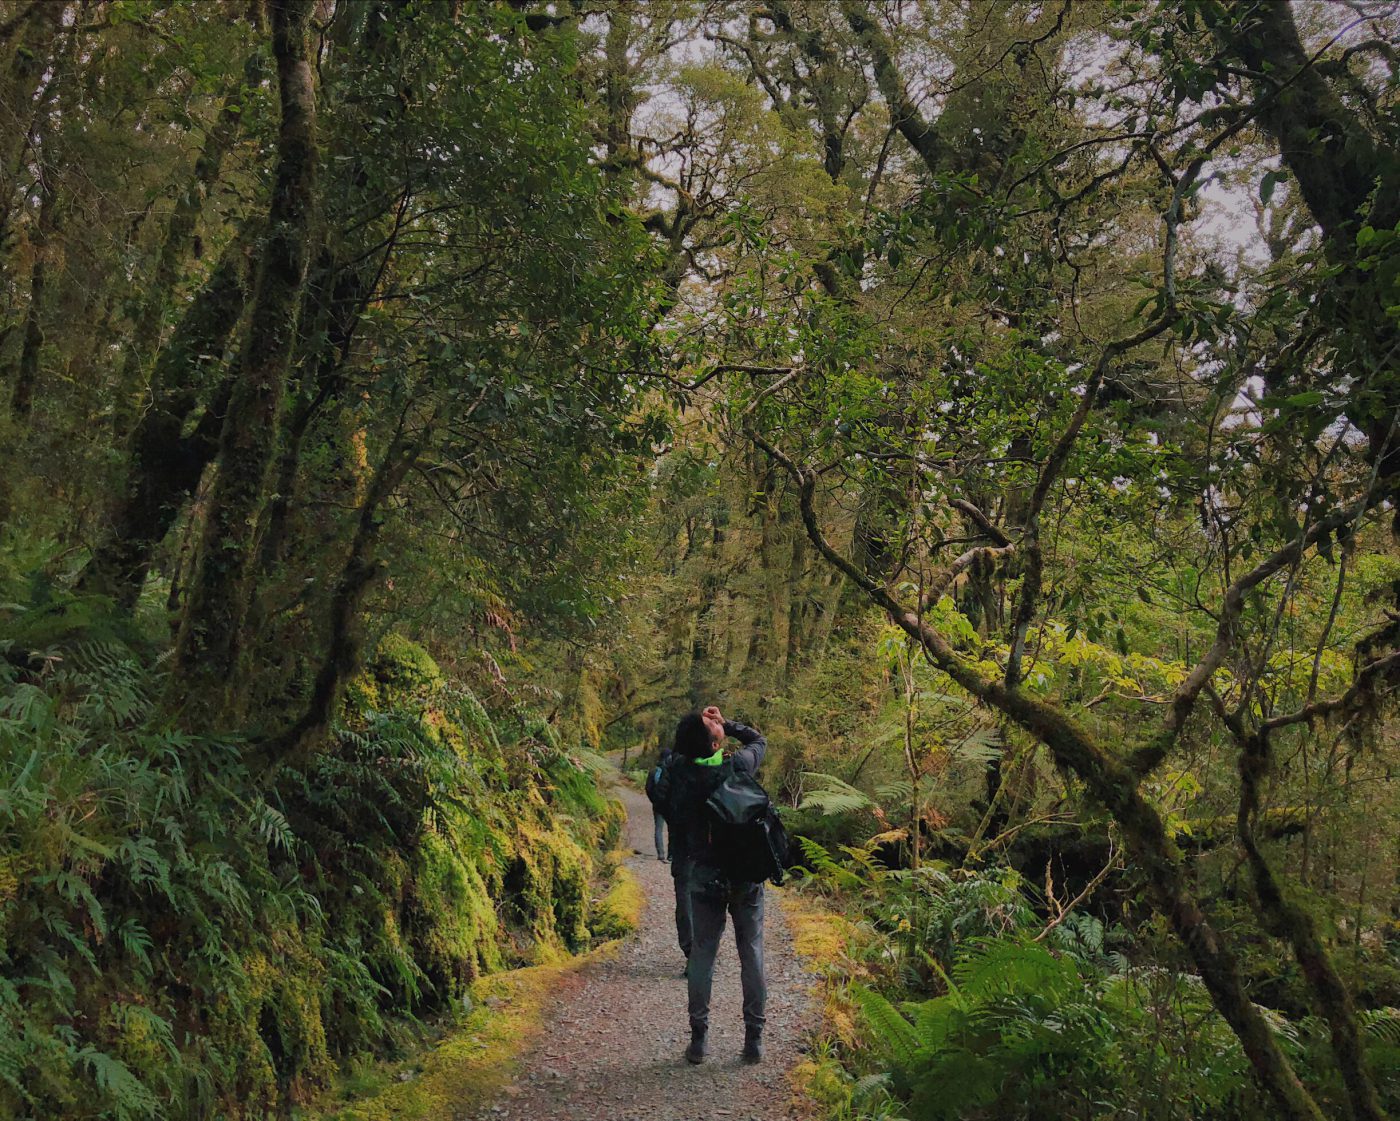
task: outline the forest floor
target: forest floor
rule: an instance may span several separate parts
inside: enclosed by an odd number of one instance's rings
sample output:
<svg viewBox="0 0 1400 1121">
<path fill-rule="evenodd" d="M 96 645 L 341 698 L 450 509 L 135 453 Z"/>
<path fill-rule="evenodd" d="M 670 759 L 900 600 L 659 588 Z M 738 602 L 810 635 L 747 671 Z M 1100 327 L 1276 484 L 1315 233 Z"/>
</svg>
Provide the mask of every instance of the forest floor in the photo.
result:
<svg viewBox="0 0 1400 1121">
<path fill-rule="evenodd" d="M 564 975 L 534 1046 L 521 1057 L 518 1075 L 495 1102 L 472 1115 L 479 1121 L 693 1121 L 703 1118 L 775 1121 L 804 1116 L 787 1073 L 802 1059 L 801 1046 L 815 1023 L 814 978 L 802 967 L 775 891 L 769 889 L 765 934 L 768 999 L 764 1062 L 750 1067 L 739 1060 L 743 1036 L 738 960 L 729 927 L 719 953 L 711 1007 L 710 1056 L 696 1067 L 682 1059 L 688 1035 L 683 959 L 676 942 L 671 868 L 654 856 L 652 808 L 643 794 L 621 783 L 616 790 L 629 811 L 624 844 L 632 853 L 626 863 L 646 893 L 640 924 L 615 953 Z"/>
</svg>

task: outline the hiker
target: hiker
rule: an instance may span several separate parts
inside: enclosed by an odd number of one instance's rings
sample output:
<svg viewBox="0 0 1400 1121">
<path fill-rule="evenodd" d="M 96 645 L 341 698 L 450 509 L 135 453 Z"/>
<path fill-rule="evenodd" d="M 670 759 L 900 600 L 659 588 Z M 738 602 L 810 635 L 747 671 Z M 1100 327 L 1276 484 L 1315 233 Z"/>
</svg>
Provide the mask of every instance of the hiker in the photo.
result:
<svg viewBox="0 0 1400 1121">
<path fill-rule="evenodd" d="M 667 819 L 666 799 L 669 788 L 671 767 L 682 757 L 676 752 L 663 746 L 658 764 L 648 774 L 644 790 L 653 807 L 657 858 L 662 859 L 662 826 L 664 822 L 667 832 L 665 861 L 673 863 L 672 876 L 675 899 L 675 921 L 679 948 L 687 961 L 680 975 L 688 977 L 689 959 L 691 951 L 691 917 L 687 878 L 681 874 L 680 865 L 674 862 L 675 852 L 675 828 Z"/>
<path fill-rule="evenodd" d="M 669 837 L 666 833 L 666 824 L 657 793 L 659 783 L 663 774 L 672 761 L 674 754 L 671 749 L 663 745 L 660 750 L 657 763 L 648 774 L 646 782 L 646 794 L 652 803 L 654 822 L 654 843 L 658 861 L 669 863 L 671 859 L 669 848 Z"/>
<path fill-rule="evenodd" d="M 754 775 L 765 756 L 766 740 L 756 729 L 725 720 L 716 706 L 682 716 L 676 728 L 673 761 L 666 773 L 662 803 L 670 829 L 672 872 L 676 884 L 678 934 L 687 957 L 688 1003 L 691 1040 L 684 1057 L 692 1063 L 702 1063 L 706 1055 L 709 1009 L 716 954 L 728 915 L 733 917 L 741 974 L 745 1039 L 742 1055 L 746 1062 L 760 1062 L 766 998 L 763 943 L 764 883 L 734 882 L 719 868 L 713 823 L 705 803 L 730 773 Z M 726 762 L 721 744 L 729 736 L 743 745 Z"/>
<path fill-rule="evenodd" d="M 656 848 L 658 859 L 662 859 L 662 828 L 665 823 L 667 833 L 665 862 L 673 862 L 672 875 L 675 898 L 675 921 L 679 948 L 687 962 L 680 975 L 687 976 L 691 949 L 691 917 L 687 881 L 678 872 L 674 859 L 674 827 L 667 822 L 665 801 L 670 779 L 670 768 L 680 757 L 676 752 L 663 746 L 658 764 L 648 773 L 645 792 L 653 807 Z"/>
</svg>

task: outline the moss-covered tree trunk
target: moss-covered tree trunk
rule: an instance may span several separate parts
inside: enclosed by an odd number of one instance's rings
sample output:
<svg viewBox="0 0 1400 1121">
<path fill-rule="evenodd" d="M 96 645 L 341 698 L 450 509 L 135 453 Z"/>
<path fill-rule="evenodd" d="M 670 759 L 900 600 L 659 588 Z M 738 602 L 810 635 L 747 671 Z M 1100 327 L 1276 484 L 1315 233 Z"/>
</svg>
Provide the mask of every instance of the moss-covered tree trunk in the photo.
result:
<svg viewBox="0 0 1400 1121">
<path fill-rule="evenodd" d="M 262 67 L 257 50 L 250 55 L 243 77 L 226 94 L 218 116 L 195 160 L 188 183 L 176 200 L 150 282 L 145 289 L 130 338 L 126 342 L 116 389 L 117 395 L 113 413 L 113 432 L 118 440 L 131 432 L 147 382 L 171 300 L 187 267 L 187 260 L 205 201 L 220 175 L 224 160 L 237 138 L 243 116 L 243 103 L 249 91 L 259 80 Z"/>
<path fill-rule="evenodd" d="M 1329 1028 L 1332 1049 L 1348 1096 L 1354 1121 L 1386 1121 L 1377 1091 L 1367 1067 L 1364 1042 L 1352 997 L 1329 955 L 1312 914 L 1286 894 L 1284 885 L 1266 858 L 1253 828 L 1260 809 L 1260 787 L 1271 769 L 1272 753 L 1267 729 L 1247 733 L 1235 717 L 1228 721 L 1240 744 L 1240 799 L 1237 818 L 1237 834 L 1251 871 L 1260 911 L 1271 931 L 1288 943 Z"/>
<path fill-rule="evenodd" d="M 7 249 L 18 207 L 14 205 L 28 154 L 28 139 L 32 132 L 41 92 L 53 80 L 48 72 L 63 13 L 63 5 L 55 2 L 34 3 L 23 13 L 16 29 L 16 46 L 5 67 L 0 95 L 0 171 L 0 251 Z"/>
<path fill-rule="evenodd" d="M 235 374 L 230 374 L 215 391 L 192 429 L 188 426 L 202 396 L 208 395 L 212 372 L 219 367 L 227 342 L 243 313 L 248 296 L 250 241 L 242 236 L 229 245 L 212 275 L 194 298 L 168 344 L 163 348 L 152 372 L 150 406 L 143 411 L 131 438 L 126 486 L 77 583 L 82 590 L 108 595 L 128 610 L 135 604 L 157 549 L 195 489 L 215 453 Z"/>
<path fill-rule="evenodd" d="M 255 528 L 265 500 L 268 471 L 274 459 L 287 372 L 294 345 L 313 219 L 317 155 L 315 132 L 316 106 L 314 80 L 306 43 L 306 26 L 311 6 L 309 0 L 274 0 L 270 5 L 273 53 L 276 60 L 281 108 L 276 171 L 264 245 L 259 263 L 251 320 L 221 437 L 217 477 L 211 489 L 198 569 L 193 580 L 177 646 L 177 682 L 189 692 L 188 702 L 207 716 L 228 714 L 235 706 L 240 654 L 248 638 L 243 632 L 250 598 L 249 578 L 256 556 Z"/>
<path fill-rule="evenodd" d="M 1393 495 L 1400 486 L 1400 440 L 1395 439 L 1395 417 L 1400 405 L 1400 377 L 1396 373 L 1395 353 L 1400 341 L 1390 301 L 1371 273 L 1356 268 L 1358 231 L 1366 224 L 1378 230 L 1393 229 L 1400 218 L 1400 149 L 1347 104 L 1344 88 L 1304 47 L 1289 4 L 1256 0 L 1231 6 L 1201 6 L 1228 62 L 1240 65 L 1251 77 L 1254 111 L 1262 128 L 1276 140 L 1282 161 L 1297 180 L 1299 193 L 1323 232 L 1325 253 L 1341 269 L 1334 287 L 1330 316 L 1344 331 L 1355 375 L 1369 377 L 1369 392 L 1349 394 L 1346 417 L 1368 436 L 1367 454 L 1378 464 L 1379 485 Z"/>
<path fill-rule="evenodd" d="M 432 422 L 415 437 L 406 436 L 401 424 L 372 480 L 361 505 L 354 534 L 330 602 L 329 637 L 306 710 L 274 744 L 274 763 L 298 757 L 327 732 L 348 681 L 360 664 L 363 642 L 360 624 L 361 607 L 381 568 L 374 555 L 385 502 L 398 488 L 420 452 Z"/>
<path fill-rule="evenodd" d="M 63 201 L 60 196 L 61 149 L 66 115 L 73 115 L 76 33 L 69 32 L 52 60 L 46 107 L 42 108 L 33 134 L 37 144 L 37 190 L 41 201 L 31 236 L 33 262 L 30 271 L 29 296 L 18 357 L 12 371 L 10 408 L 16 418 L 26 421 L 31 414 L 39 380 L 41 356 L 47 338 L 50 275 L 61 251 L 58 241 L 62 233 Z"/>
</svg>

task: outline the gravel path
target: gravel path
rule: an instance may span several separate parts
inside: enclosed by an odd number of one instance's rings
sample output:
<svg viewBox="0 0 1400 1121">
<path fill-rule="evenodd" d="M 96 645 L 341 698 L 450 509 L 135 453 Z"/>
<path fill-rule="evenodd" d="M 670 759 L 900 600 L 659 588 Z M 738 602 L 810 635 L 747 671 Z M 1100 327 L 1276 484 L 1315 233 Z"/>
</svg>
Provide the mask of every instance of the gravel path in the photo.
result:
<svg viewBox="0 0 1400 1121">
<path fill-rule="evenodd" d="M 755 1067 L 740 1063 L 743 1036 L 738 960 L 729 926 L 719 954 L 711 1007 L 710 1054 L 704 1065 L 692 1066 L 681 1057 L 688 1038 L 685 980 L 679 975 L 684 962 L 676 943 L 670 866 L 657 861 L 653 848 L 651 807 L 645 796 L 628 786 L 618 786 L 629 813 L 626 840 L 634 854 L 626 861 L 648 897 L 641 924 L 612 958 L 587 965 L 564 981 L 556 1005 L 535 1049 L 523 1058 L 521 1075 L 496 1104 L 477 1114 L 481 1121 L 696 1121 L 707 1119 L 782 1121 L 799 1117 L 785 1072 L 799 1059 L 799 1045 L 813 1018 L 811 977 L 802 968 L 770 887 L 765 932 L 768 995 L 765 1060 Z"/>
</svg>

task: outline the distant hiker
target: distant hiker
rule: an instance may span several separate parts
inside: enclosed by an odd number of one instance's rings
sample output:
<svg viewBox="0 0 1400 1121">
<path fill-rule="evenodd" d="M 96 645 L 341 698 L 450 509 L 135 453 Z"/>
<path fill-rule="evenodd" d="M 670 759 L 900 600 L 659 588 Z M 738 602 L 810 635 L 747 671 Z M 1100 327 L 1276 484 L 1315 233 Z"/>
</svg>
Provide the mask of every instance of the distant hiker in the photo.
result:
<svg viewBox="0 0 1400 1121">
<path fill-rule="evenodd" d="M 676 861 L 675 826 L 667 820 L 668 809 L 667 804 L 672 769 L 677 762 L 686 757 L 663 747 L 659 763 L 649 772 L 646 784 L 646 793 L 653 805 L 656 848 L 660 859 L 662 850 L 661 823 L 665 821 L 667 829 L 667 846 L 666 859 L 672 862 L 673 887 L 675 896 L 675 919 L 679 949 L 688 962 L 680 976 L 688 976 L 689 958 L 692 946 L 691 913 L 688 880 L 682 873 L 682 865 Z"/>
<path fill-rule="evenodd" d="M 694 1064 L 704 1061 L 715 959 L 728 914 L 733 917 L 741 974 L 745 1031 L 743 1058 L 751 1063 L 761 1060 L 766 998 L 763 938 L 765 872 L 753 883 L 723 842 L 730 836 L 707 803 L 728 779 L 759 789 L 753 778 L 766 753 L 766 740 L 756 729 L 725 720 L 716 706 L 682 716 L 676 728 L 674 750 L 677 757 L 666 771 L 662 804 L 670 829 L 672 866 L 677 892 L 677 925 L 683 951 L 687 952 L 688 1006 L 691 1040 L 684 1057 Z M 726 761 L 721 746 L 727 735 L 744 745 Z"/>
<path fill-rule="evenodd" d="M 648 773 L 645 789 L 648 799 L 652 802 L 654 822 L 654 840 L 657 859 L 663 862 L 669 862 L 671 858 L 668 845 L 668 838 L 663 835 L 666 825 L 664 815 L 661 808 L 659 786 L 666 769 L 673 760 L 674 754 L 671 749 L 664 746 L 660 750 L 658 761 Z"/>
</svg>

